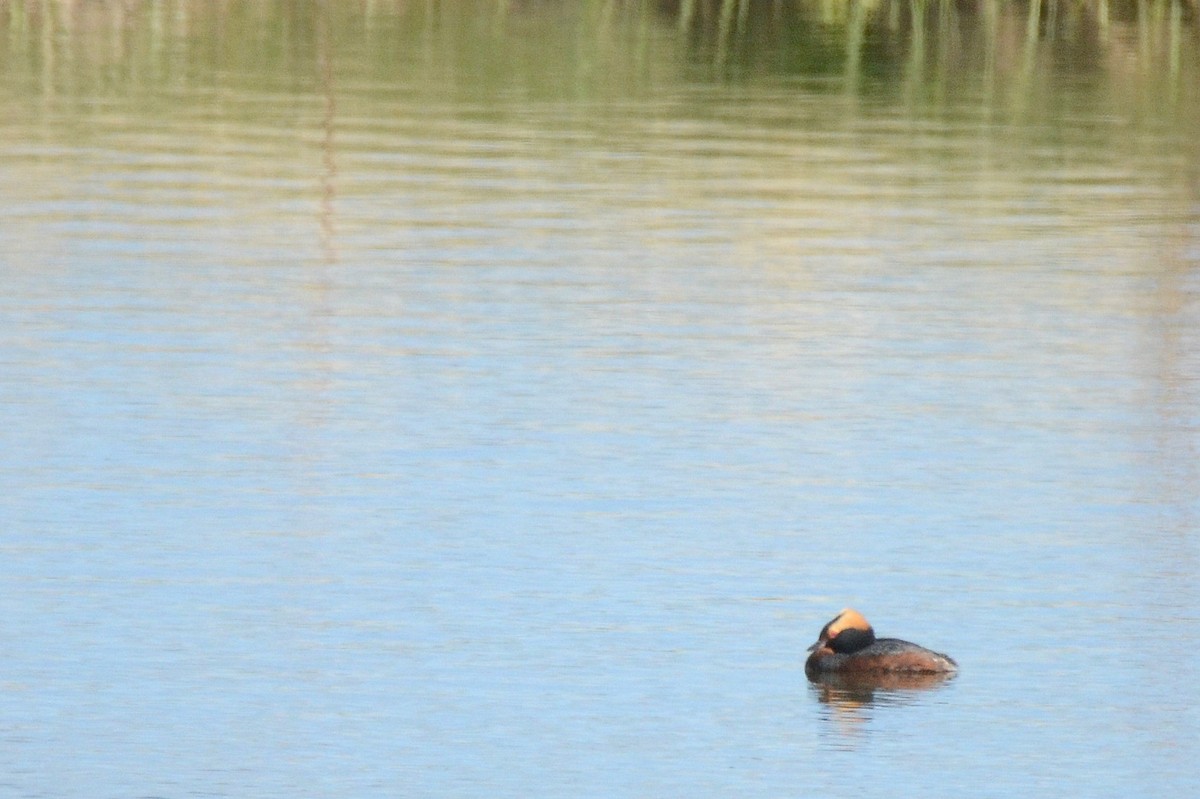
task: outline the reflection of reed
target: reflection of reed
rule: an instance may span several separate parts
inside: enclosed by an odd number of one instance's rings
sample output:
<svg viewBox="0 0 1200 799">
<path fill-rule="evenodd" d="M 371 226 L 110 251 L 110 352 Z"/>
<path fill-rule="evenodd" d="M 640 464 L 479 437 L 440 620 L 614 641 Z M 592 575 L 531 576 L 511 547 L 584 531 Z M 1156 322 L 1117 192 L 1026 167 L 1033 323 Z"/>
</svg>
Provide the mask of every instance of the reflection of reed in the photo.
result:
<svg viewBox="0 0 1200 799">
<path fill-rule="evenodd" d="M 426 42 L 444 55 L 468 44 L 453 33 L 484 17 L 497 21 L 486 29 L 501 39 L 509 28 L 503 21 L 546 17 L 557 26 L 641 30 L 658 45 L 670 41 L 654 33 L 655 23 L 684 35 L 675 39 L 710 55 L 716 63 L 758 62 L 765 52 L 807 42 L 838 43 L 817 57 L 828 58 L 827 66 L 852 78 L 870 62 L 878 71 L 899 68 L 927 54 L 947 73 L 982 53 L 990 67 L 1015 74 L 1035 67 L 1034 56 L 1052 42 L 1069 42 L 1071 52 L 1115 50 L 1127 55 L 1131 42 L 1137 58 L 1102 59 L 1109 69 L 1158 73 L 1176 81 L 1196 67 L 1193 49 L 1200 0 L 1029 0 L 1019 3 L 984 0 L 965 5 L 951 0 L 847 0 L 833 4 L 819 0 L 664 0 L 660 2 L 585 0 L 575 15 L 548 9 L 544 4 L 466 0 L 420 3 L 380 2 L 363 9 L 354 4 L 296 4 L 287 0 L 231 0 L 219 4 L 198 0 L 152 3 L 147 0 L 63 0 L 8 0 L 0 4 L 0 27 L 42 49 L 80 48 L 71 56 L 107 63 L 140 52 L 171 55 L 170 39 L 176 36 L 255 40 L 251 47 L 222 47 L 225 55 L 240 58 L 288 57 L 285 39 L 311 32 L 322 15 L 331 25 L 367 29 L 385 19 L 401 18 L 407 31 L 433 33 Z M 575 43 L 615 41 L 628 49 L 631 40 L 580 37 Z M 499 59 L 506 55 L 502 48 L 490 52 Z M 109 36 L 86 36 L 104 30 Z"/>
<path fill-rule="evenodd" d="M 716 63 L 726 65 L 740 58 L 751 63 L 776 42 L 780 46 L 821 40 L 841 42 L 842 52 L 828 52 L 827 72 L 841 71 L 852 83 L 863 63 L 872 62 L 879 71 L 904 71 L 911 76 L 920 74 L 928 58 L 940 80 L 956 76 L 965 62 L 984 62 L 989 70 L 1024 78 L 1049 61 L 1047 51 L 1055 51 L 1054 64 L 1063 64 L 1063 57 L 1079 59 L 1080 65 L 1104 62 L 1109 69 L 1125 72 L 1137 69 L 1145 80 L 1167 78 L 1179 86 L 1179 75 L 1188 70 L 1189 28 L 1195 31 L 1200 14 L 1195 0 L 1129 0 L 1119 3 L 1091 0 L 1082 4 L 1065 0 L 1028 0 L 1022 4 L 982 0 L 969 6 L 948 0 L 854 0 L 833 4 L 801 0 L 746 4 L 735 0 L 682 0 L 677 6 L 677 26 L 692 34 L 692 44 L 707 48 Z M 1137 58 L 1094 58 L 1090 53 L 1127 52 L 1126 42 L 1138 42 Z"/>
<path fill-rule="evenodd" d="M 325 262 L 331 264 L 337 261 L 334 232 L 334 202 L 336 195 L 337 166 L 335 157 L 334 126 L 336 106 L 332 63 L 333 59 L 329 28 L 329 10 L 327 2 L 320 2 L 321 13 L 317 16 L 317 41 L 318 63 L 323 104 L 321 148 L 322 169 L 321 176 L 321 195 L 319 216 L 321 247 Z"/>
</svg>

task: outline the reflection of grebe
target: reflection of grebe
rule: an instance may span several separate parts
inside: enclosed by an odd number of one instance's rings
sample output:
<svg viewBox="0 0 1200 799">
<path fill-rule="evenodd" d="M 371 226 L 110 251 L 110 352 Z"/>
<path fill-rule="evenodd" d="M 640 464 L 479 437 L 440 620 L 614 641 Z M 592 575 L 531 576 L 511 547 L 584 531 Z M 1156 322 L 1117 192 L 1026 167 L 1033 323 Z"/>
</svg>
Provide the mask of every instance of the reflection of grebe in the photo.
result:
<svg viewBox="0 0 1200 799">
<path fill-rule="evenodd" d="M 862 728 L 872 717 L 876 708 L 907 706 L 921 701 L 920 694 L 934 689 L 953 678 L 953 673 L 885 672 L 850 674 L 828 672 L 808 675 L 815 697 L 829 712 L 827 719 L 835 724 L 838 731 L 843 735 L 855 736 L 866 731 Z"/>
<path fill-rule="evenodd" d="M 900 679 L 895 687 L 932 687 L 928 684 L 918 685 L 924 680 L 911 680 L 913 675 L 932 675 L 945 676 L 957 672 L 957 664 L 949 657 L 909 642 L 890 638 L 877 639 L 871 626 L 861 614 L 851 609 L 844 609 L 821 630 L 818 640 L 810 649 L 811 654 L 805 664 L 806 675 L 814 681 L 835 675 L 853 682 L 860 678 L 871 681 L 878 687 L 890 687 L 879 682 L 893 682 L 897 676 L 908 679 Z"/>
</svg>

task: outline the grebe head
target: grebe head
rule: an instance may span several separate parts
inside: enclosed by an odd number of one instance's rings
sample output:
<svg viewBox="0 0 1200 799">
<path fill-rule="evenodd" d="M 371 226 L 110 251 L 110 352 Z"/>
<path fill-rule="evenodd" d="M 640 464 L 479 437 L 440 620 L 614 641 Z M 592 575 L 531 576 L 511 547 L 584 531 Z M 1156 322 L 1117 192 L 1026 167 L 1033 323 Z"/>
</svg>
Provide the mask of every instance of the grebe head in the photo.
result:
<svg viewBox="0 0 1200 799">
<path fill-rule="evenodd" d="M 871 645 L 875 640 L 874 630 L 863 616 L 855 610 L 848 608 L 843 610 L 833 619 L 822 628 L 817 642 L 809 648 L 809 652 L 824 648 L 829 649 L 838 654 L 850 654 Z"/>
</svg>

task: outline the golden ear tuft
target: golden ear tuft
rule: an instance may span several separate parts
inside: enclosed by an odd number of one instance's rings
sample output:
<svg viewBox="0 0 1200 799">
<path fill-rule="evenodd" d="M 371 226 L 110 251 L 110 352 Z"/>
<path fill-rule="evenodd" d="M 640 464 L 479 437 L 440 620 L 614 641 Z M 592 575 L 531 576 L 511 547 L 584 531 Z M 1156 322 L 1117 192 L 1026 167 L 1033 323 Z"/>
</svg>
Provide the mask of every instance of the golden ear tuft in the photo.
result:
<svg viewBox="0 0 1200 799">
<path fill-rule="evenodd" d="M 832 638 L 842 631 L 848 629 L 854 629 L 866 631 L 871 630 L 871 626 L 862 614 L 851 608 L 846 608 L 841 611 L 828 628 L 828 635 Z"/>
</svg>

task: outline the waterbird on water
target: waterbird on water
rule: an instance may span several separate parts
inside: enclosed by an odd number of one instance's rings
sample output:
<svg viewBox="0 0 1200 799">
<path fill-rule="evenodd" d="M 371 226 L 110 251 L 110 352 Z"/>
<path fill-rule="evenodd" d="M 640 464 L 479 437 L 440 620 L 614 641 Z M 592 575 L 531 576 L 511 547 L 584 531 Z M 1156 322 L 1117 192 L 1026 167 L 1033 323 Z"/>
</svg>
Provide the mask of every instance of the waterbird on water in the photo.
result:
<svg viewBox="0 0 1200 799">
<path fill-rule="evenodd" d="M 847 607 L 822 628 L 816 643 L 809 648 L 810 655 L 805 664 L 805 670 L 810 679 L 832 674 L 845 675 L 933 674 L 949 675 L 958 671 L 957 663 L 948 656 L 907 641 L 891 638 L 876 638 L 872 627 L 860 613 Z"/>
</svg>

